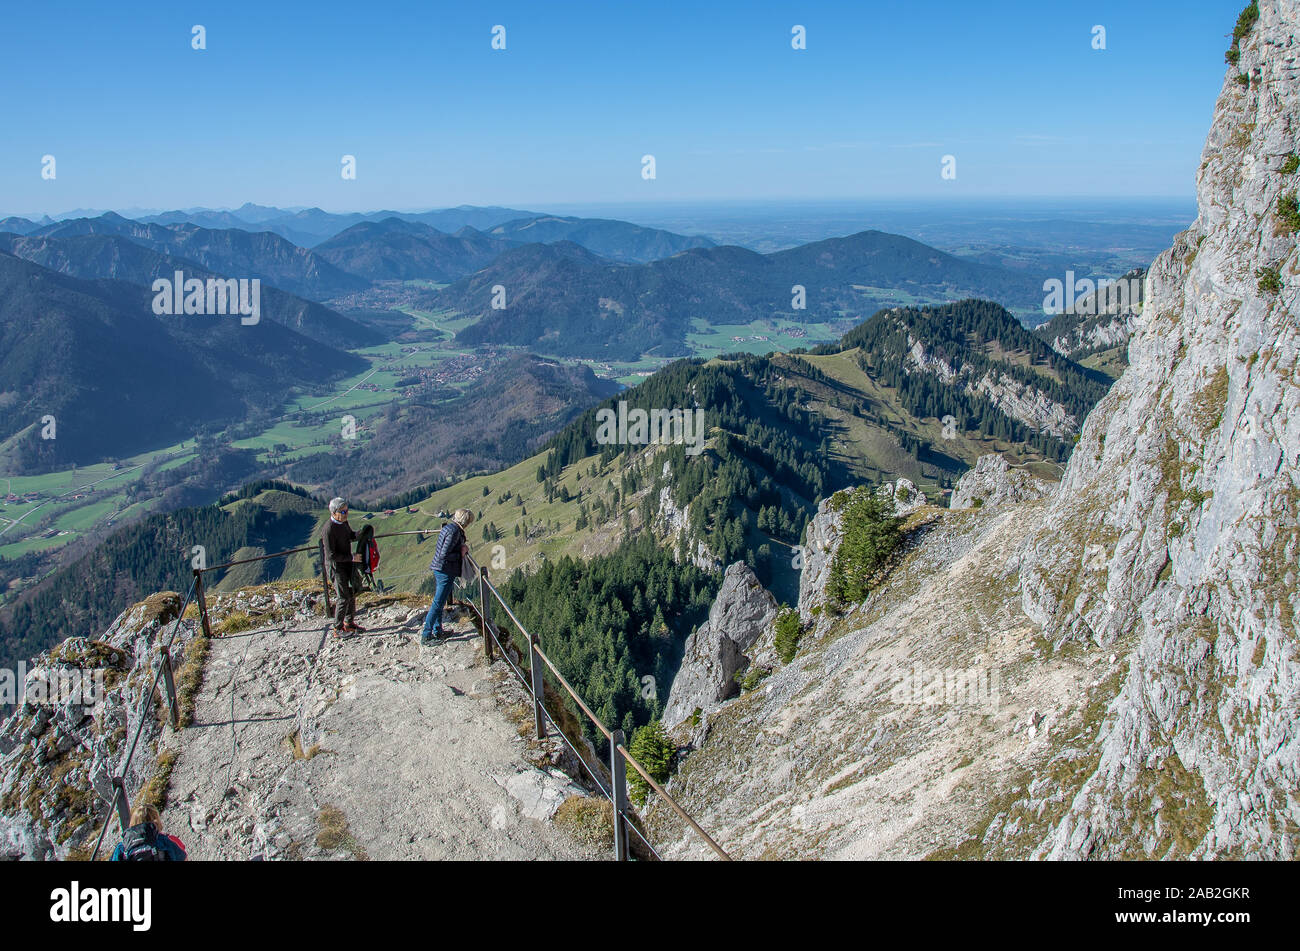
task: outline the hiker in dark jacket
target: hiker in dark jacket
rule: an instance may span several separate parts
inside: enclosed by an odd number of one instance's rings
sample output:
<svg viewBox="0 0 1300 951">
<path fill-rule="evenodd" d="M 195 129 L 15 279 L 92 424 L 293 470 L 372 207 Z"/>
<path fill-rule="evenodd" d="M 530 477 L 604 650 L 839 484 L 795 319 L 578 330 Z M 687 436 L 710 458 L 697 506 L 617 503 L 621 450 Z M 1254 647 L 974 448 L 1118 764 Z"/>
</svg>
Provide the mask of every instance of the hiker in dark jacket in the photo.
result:
<svg viewBox="0 0 1300 951">
<path fill-rule="evenodd" d="M 186 852 L 179 839 L 163 833 L 159 810 L 154 805 L 137 805 L 131 812 L 130 820 L 132 824 L 124 834 L 123 841 L 117 845 L 110 861 L 186 861 Z"/>
<path fill-rule="evenodd" d="M 475 520 L 473 513 L 465 509 L 457 509 L 450 521 L 442 526 L 430 566 L 436 582 L 434 598 L 426 617 L 421 636 L 421 644 L 429 644 L 443 639 L 443 611 L 450 597 L 454 581 L 461 573 L 463 556 L 469 553 L 464 529 Z"/>
<path fill-rule="evenodd" d="M 356 532 L 352 530 L 347 521 L 348 505 L 344 499 L 335 497 L 329 504 L 330 520 L 324 534 L 326 556 L 333 566 L 336 603 L 335 613 L 334 636 L 339 638 L 344 632 L 361 633 L 365 631 L 355 624 L 355 595 L 353 577 L 357 570 L 356 563 L 362 557 L 352 551 L 352 543 L 356 538 Z"/>
</svg>

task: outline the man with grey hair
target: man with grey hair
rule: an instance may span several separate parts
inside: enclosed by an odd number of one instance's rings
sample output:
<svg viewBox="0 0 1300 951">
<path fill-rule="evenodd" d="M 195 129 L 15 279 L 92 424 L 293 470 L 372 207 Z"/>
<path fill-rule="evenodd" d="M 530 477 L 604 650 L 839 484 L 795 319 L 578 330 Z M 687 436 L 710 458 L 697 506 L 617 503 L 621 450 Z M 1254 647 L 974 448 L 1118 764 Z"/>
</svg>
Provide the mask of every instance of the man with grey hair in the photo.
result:
<svg viewBox="0 0 1300 951">
<path fill-rule="evenodd" d="M 356 532 L 350 528 L 347 519 L 349 510 L 348 503 L 342 497 L 336 497 L 329 502 L 330 520 L 323 535 L 326 557 L 333 566 L 334 584 L 336 600 L 334 630 L 334 637 L 340 637 L 345 633 L 361 633 L 365 630 L 355 625 L 355 596 L 353 588 L 353 572 L 357 570 L 355 564 L 362 556 L 352 552 L 352 543 L 356 537 Z"/>
</svg>

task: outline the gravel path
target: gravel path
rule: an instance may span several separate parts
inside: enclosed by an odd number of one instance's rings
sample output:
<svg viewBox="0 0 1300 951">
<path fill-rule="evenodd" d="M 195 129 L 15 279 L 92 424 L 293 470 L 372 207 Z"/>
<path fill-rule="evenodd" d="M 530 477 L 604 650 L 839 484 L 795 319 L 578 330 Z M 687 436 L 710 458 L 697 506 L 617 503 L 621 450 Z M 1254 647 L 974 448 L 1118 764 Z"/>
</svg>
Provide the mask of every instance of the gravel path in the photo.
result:
<svg viewBox="0 0 1300 951">
<path fill-rule="evenodd" d="M 323 618 L 301 614 L 275 625 L 213 639 L 193 724 L 171 741 L 178 750 L 163 825 L 186 844 L 191 858 L 237 860 L 259 858 L 484 859 L 572 859 L 596 857 L 548 821 L 567 794 L 579 791 L 560 773 L 527 765 L 524 741 L 501 709 L 509 689 L 500 660 L 490 669 L 483 660 L 481 639 L 463 619 L 450 627 L 451 640 L 432 648 L 417 643 L 423 611 L 398 604 L 369 611 L 357 618 L 367 632 L 336 641 Z"/>
</svg>

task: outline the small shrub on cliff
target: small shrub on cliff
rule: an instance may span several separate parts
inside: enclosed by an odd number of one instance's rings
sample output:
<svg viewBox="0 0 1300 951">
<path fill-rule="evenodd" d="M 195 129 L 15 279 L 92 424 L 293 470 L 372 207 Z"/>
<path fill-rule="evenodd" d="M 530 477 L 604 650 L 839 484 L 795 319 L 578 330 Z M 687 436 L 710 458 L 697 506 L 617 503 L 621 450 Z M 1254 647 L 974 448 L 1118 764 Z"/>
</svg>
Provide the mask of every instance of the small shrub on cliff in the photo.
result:
<svg viewBox="0 0 1300 951">
<path fill-rule="evenodd" d="M 675 748 L 659 720 L 653 720 L 635 731 L 628 749 L 634 759 L 643 766 L 655 781 L 661 784 L 667 782 L 670 774 Z M 644 805 L 650 789 L 649 785 L 635 769 L 628 767 L 627 776 L 630 797 L 637 805 Z"/>
<path fill-rule="evenodd" d="M 1279 197 L 1276 214 L 1287 233 L 1293 233 L 1300 229 L 1300 203 L 1297 198 L 1297 193 L 1293 191 Z"/>
<path fill-rule="evenodd" d="M 1255 271 L 1258 278 L 1258 289 L 1263 293 L 1278 294 L 1282 288 L 1280 272 L 1277 268 L 1262 268 Z"/>
<path fill-rule="evenodd" d="M 775 624 L 774 645 L 783 663 L 789 664 L 797 654 L 798 645 L 803 633 L 798 612 L 787 607 L 779 614 Z"/>
<path fill-rule="evenodd" d="M 1232 44 L 1224 56 L 1227 62 L 1234 65 L 1240 60 L 1240 42 L 1251 30 L 1259 18 L 1259 9 L 1257 0 L 1253 0 L 1240 14 L 1234 29 Z"/>
<path fill-rule="evenodd" d="M 902 520 L 893 514 L 892 502 L 879 496 L 873 491 L 858 491 L 843 508 L 843 538 L 832 562 L 831 575 L 826 588 L 828 597 L 839 604 L 860 602 L 869 594 L 878 580 L 876 576 L 904 540 L 900 527 Z"/>
<path fill-rule="evenodd" d="M 1300 155 L 1293 152 L 1287 158 L 1284 162 L 1280 170 L 1282 175 L 1290 175 L 1295 174 L 1297 170 L 1300 170 Z"/>
<path fill-rule="evenodd" d="M 757 688 L 766 678 L 772 674 L 772 668 L 767 666 L 754 665 L 741 672 L 737 672 L 734 676 L 734 680 L 743 692 L 748 692 Z"/>
</svg>

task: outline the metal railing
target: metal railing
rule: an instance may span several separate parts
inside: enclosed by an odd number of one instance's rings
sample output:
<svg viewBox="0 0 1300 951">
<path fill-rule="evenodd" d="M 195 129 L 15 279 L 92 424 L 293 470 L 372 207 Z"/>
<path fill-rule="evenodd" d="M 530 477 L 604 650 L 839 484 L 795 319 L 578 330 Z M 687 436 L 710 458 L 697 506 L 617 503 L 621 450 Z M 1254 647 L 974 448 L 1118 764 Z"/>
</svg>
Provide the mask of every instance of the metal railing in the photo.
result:
<svg viewBox="0 0 1300 951">
<path fill-rule="evenodd" d="M 730 856 L 666 791 L 632 755 L 626 747 L 626 737 L 621 729 L 611 731 L 589 707 L 542 649 L 535 634 L 528 632 L 490 580 L 488 570 L 467 554 L 466 559 L 473 568 L 479 583 L 480 605 L 475 609 L 483 633 L 485 658 L 491 663 L 494 643 L 508 659 L 508 653 L 498 636 L 498 631 L 491 621 L 491 604 L 494 599 L 527 643 L 529 656 L 529 675 L 527 679 L 517 666 L 510 663 L 533 700 L 534 729 L 539 741 L 547 735 L 545 723 L 549 720 L 613 806 L 614 846 L 616 860 L 625 861 L 629 857 L 627 836 L 629 831 L 636 835 L 657 858 L 658 853 L 632 820 L 636 816 L 627 795 L 626 768 L 629 764 L 648 785 L 714 853 L 724 860 L 730 860 Z M 610 744 L 610 789 L 604 786 L 591 767 L 552 718 L 544 703 L 544 669 L 549 670 L 568 696 Z"/>
<path fill-rule="evenodd" d="M 528 631 L 490 580 L 488 569 L 466 555 L 477 589 L 477 605 L 473 596 L 462 600 L 477 618 L 483 637 L 484 657 L 490 665 L 497 650 L 529 694 L 533 709 L 534 731 L 539 742 L 547 736 L 548 722 L 612 805 L 615 859 L 623 862 L 630 858 L 628 833 L 636 836 L 655 859 L 661 857 L 639 827 L 627 790 L 626 771 L 629 764 L 643 780 L 719 858 L 730 861 L 730 856 L 666 791 L 629 752 L 623 730 L 610 730 L 596 715 L 542 649 L 536 635 Z M 179 708 L 170 661 L 170 649 L 191 599 L 196 603 L 204 637 L 213 638 L 204 584 L 205 573 L 306 552 L 318 553 L 326 615 L 332 612 L 327 553 L 322 538 L 317 544 L 193 569 L 193 582 L 167 646 L 160 648 L 163 660 L 146 697 L 151 698 L 161 676 L 164 680 L 174 729 L 181 729 Z M 605 782 L 575 745 L 582 737 L 569 738 L 545 705 L 545 673 L 547 669 L 576 706 L 610 744 L 609 783 Z M 497 603 L 528 646 L 528 672 L 522 670 L 500 638 L 501 631 L 492 621 L 492 602 Z M 124 783 L 144 722 L 143 713 L 129 752 L 118 777 L 113 777 L 114 794 L 110 808 L 116 807 L 123 832 L 129 827 L 130 807 Z M 376 539 L 414 535 L 429 536 L 435 531 L 410 530 L 375 534 Z M 110 819 L 107 815 L 92 857 L 97 855 Z M 463 593 L 470 587 L 462 577 L 457 579 Z"/>
<path fill-rule="evenodd" d="M 170 636 L 165 644 L 159 644 L 160 662 L 151 685 L 142 697 L 142 708 L 127 755 L 117 775 L 110 777 L 114 791 L 91 856 L 92 861 L 97 857 L 110 824 L 112 811 L 116 810 L 121 830 L 125 832 L 130 826 L 131 807 L 125 785 L 143 728 L 150 714 L 148 708 L 151 704 L 160 679 L 163 681 L 174 731 L 181 729 L 180 712 L 171 659 L 171 649 L 177 636 L 182 621 L 196 590 L 197 584 L 191 586 L 178 614 Z"/>
</svg>

